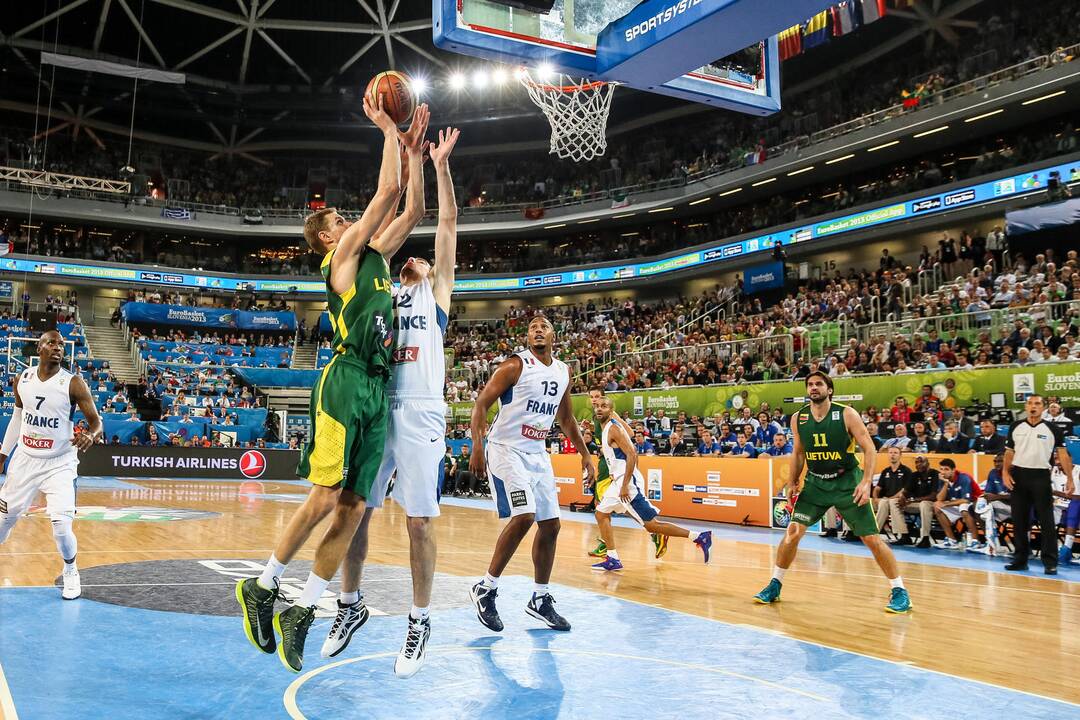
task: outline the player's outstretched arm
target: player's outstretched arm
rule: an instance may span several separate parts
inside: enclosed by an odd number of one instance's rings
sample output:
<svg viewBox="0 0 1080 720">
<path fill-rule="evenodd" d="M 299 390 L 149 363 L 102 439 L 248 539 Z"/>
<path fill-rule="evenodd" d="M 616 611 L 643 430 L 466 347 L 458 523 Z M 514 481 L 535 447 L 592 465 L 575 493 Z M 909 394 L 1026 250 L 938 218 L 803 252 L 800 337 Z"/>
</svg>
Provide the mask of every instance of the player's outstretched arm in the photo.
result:
<svg viewBox="0 0 1080 720">
<path fill-rule="evenodd" d="M 0 450 L 0 472 L 16 446 L 21 430 L 23 408 L 17 385 L 18 375 L 16 375 L 14 391 L 15 399 L 15 406 L 14 411 L 9 421 Z"/>
<path fill-rule="evenodd" d="M 799 482 L 802 472 L 805 460 L 805 451 L 799 434 L 797 428 L 797 420 L 799 413 L 797 412 L 792 415 L 790 424 L 792 436 L 792 444 L 793 448 L 789 459 L 788 498 L 792 498 L 799 487 Z"/>
<path fill-rule="evenodd" d="M 426 210 L 423 168 L 425 144 L 424 138 L 426 133 L 430 116 L 427 105 L 423 104 L 416 109 L 410 129 L 400 137 L 406 151 L 408 171 L 408 183 L 405 208 L 401 215 L 392 221 L 383 234 L 371 243 L 373 248 L 389 261 L 404 243 L 408 236 L 422 219 Z"/>
<path fill-rule="evenodd" d="M 476 399 L 471 416 L 470 431 L 472 442 L 469 470 L 482 479 L 486 476 L 486 459 L 483 441 L 487 430 L 487 414 L 496 400 L 517 383 L 522 371 L 522 359 L 515 355 L 500 364 Z"/>
<path fill-rule="evenodd" d="M 388 213 L 393 210 L 400 195 L 400 161 L 398 144 L 399 133 L 393 121 L 383 110 L 380 95 L 377 106 L 372 106 L 368 98 L 364 98 L 364 113 L 384 133 L 384 144 L 377 189 L 360 219 L 344 231 L 334 252 L 331 262 L 330 287 L 336 293 L 341 294 L 348 291 L 355 279 L 360 257 Z"/>
<path fill-rule="evenodd" d="M 73 376 L 69 386 L 69 399 L 76 404 L 87 420 L 89 428 L 88 432 L 78 434 L 71 442 L 81 451 L 85 450 L 94 444 L 103 434 L 103 425 L 88 387 L 83 379 L 78 376 Z"/>
<path fill-rule="evenodd" d="M 556 419 L 560 427 L 577 450 L 581 458 L 583 473 L 583 481 L 587 484 L 595 480 L 595 472 L 592 465 L 590 453 L 581 433 L 577 420 L 574 416 L 570 393 L 564 392 L 556 415 Z"/>
<path fill-rule="evenodd" d="M 382 222 L 379 227 L 372 236 L 371 242 L 374 243 L 382 236 L 393 221 L 397 217 L 401 199 L 404 195 L 408 184 L 409 167 L 408 162 L 407 152 L 404 148 L 400 148 L 400 153 L 399 166 L 401 169 L 401 175 L 398 194 L 391 207 L 384 217 Z"/>
<path fill-rule="evenodd" d="M 877 465 L 877 450 L 858 412 L 850 407 L 844 407 L 844 420 L 847 430 L 861 449 L 863 456 L 863 477 L 853 494 L 853 498 L 858 505 L 864 505 L 870 501 L 873 475 Z"/>
<path fill-rule="evenodd" d="M 435 260 L 433 290 L 436 302 L 449 315 L 456 266 L 457 228 L 458 211 L 453 182 L 449 166 L 449 157 L 460 135 L 460 130 L 452 128 L 439 131 L 439 142 L 430 149 L 432 160 L 436 171 L 439 215 L 435 238 Z"/>
</svg>

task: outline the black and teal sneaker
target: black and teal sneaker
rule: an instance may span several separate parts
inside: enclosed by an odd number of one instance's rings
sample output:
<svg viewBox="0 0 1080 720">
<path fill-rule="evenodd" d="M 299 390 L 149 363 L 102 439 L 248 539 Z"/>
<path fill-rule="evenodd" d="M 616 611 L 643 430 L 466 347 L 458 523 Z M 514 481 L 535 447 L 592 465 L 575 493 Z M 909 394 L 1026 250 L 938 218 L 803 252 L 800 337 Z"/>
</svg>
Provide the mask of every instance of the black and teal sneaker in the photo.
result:
<svg viewBox="0 0 1080 720">
<path fill-rule="evenodd" d="M 763 604 L 771 604 L 779 601 L 782 587 L 782 583 L 774 577 L 764 589 L 754 596 L 755 603 Z"/>
<path fill-rule="evenodd" d="M 909 595 L 906 589 L 901 587 L 891 588 L 890 601 L 885 608 L 886 612 L 897 614 L 902 614 L 912 611 L 912 606 Z"/>
<path fill-rule="evenodd" d="M 266 654 L 274 653 L 277 645 L 273 627 L 274 604 L 279 592 L 276 581 L 274 589 L 268 590 L 258 584 L 257 578 L 248 578 L 238 581 L 235 590 L 235 595 L 243 613 L 245 635 L 254 646 Z"/>
<path fill-rule="evenodd" d="M 293 672 L 298 672 L 302 669 L 304 648 L 307 634 L 314 617 L 315 611 L 315 606 L 306 608 L 294 605 L 285 610 L 274 615 L 274 628 L 281 636 L 281 640 L 277 650 L 277 654 L 283 665 Z"/>
</svg>

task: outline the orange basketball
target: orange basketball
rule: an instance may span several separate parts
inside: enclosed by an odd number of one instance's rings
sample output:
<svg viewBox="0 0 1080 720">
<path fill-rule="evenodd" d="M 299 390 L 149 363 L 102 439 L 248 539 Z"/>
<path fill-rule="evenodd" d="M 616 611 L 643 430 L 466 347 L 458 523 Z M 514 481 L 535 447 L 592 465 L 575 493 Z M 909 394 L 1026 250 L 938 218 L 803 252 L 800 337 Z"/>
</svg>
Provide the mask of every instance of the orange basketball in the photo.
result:
<svg viewBox="0 0 1080 720">
<path fill-rule="evenodd" d="M 365 94 L 371 104 L 377 106 L 378 97 L 382 95 L 383 109 L 395 123 L 400 124 L 406 122 L 411 118 L 416 106 L 416 99 L 412 89 L 410 79 L 406 74 L 395 71 L 386 71 L 378 74 L 370 81 L 366 89 Z"/>
</svg>

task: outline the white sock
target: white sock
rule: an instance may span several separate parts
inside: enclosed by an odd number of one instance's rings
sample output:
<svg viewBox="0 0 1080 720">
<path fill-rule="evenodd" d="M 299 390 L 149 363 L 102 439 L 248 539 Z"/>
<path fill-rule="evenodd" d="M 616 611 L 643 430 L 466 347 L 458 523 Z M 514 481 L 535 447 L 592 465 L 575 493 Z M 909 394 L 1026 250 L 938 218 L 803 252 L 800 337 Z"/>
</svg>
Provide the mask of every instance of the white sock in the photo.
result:
<svg viewBox="0 0 1080 720">
<path fill-rule="evenodd" d="M 904 588 L 904 584 L 901 576 L 889 580 L 890 586 L 892 588 Z"/>
<path fill-rule="evenodd" d="M 1064 546 L 1068 548 L 1072 548 L 1074 543 L 1074 535 L 1066 535 L 1064 541 Z"/>
<path fill-rule="evenodd" d="M 549 594 L 549 586 L 546 584 L 542 584 L 536 583 L 534 586 L 534 591 L 533 596 L 534 598 Z"/>
<path fill-rule="evenodd" d="M 265 589 L 272 589 L 276 586 L 277 582 L 284 573 L 286 565 L 279 562 L 275 555 L 272 554 L 257 581 L 260 586 Z"/>
<path fill-rule="evenodd" d="M 311 572 L 303 588 L 301 595 L 294 605 L 307 608 L 315 605 L 321 597 L 329 584 L 330 579 L 325 579 L 318 576 Z"/>
<path fill-rule="evenodd" d="M 615 560 L 619 560 L 618 552 L 615 549 L 609 548 L 606 550 L 607 557 L 611 558 Z"/>
<path fill-rule="evenodd" d="M 784 577 L 787 571 L 788 570 L 775 565 L 772 578 L 782 583 Z"/>
<path fill-rule="evenodd" d="M 489 572 L 481 581 L 483 586 L 490 589 L 494 589 L 498 587 L 499 578 L 491 575 Z"/>
<path fill-rule="evenodd" d="M 688 539 L 692 542 L 696 541 L 700 533 L 699 533 L 695 531 L 689 531 Z"/>
<path fill-rule="evenodd" d="M 343 592 L 339 593 L 339 600 L 342 605 L 351 605 L 357 603 L 359 600 L 359 591 L 354 591 L 352 592 Z"/>
<path fill-rule="evenodd" d="M 429 613 L 429 606 L 419 607 L 413 604 L 410 613 L 410 619 L 423 620 L 428 619 Z"/>
</svg>

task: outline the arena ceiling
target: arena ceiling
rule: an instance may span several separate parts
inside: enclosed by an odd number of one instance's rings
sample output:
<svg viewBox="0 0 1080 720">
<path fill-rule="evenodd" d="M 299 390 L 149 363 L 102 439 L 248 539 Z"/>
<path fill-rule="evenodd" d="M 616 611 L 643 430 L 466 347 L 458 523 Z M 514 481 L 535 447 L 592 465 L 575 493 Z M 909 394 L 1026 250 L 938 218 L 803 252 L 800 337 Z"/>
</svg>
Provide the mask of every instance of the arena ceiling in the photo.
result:
<svg viewBox="0 0 1080 720">
<path fill-rule="evenodd" d="M 115 142 L 133 127 L 136 138 L 200 150 L 251 155 L 278 151 L 366 143 L 358 98 L 367 80 L 379 70 L 394 68 L 421 75 L 437 75 L 478 62 L 438 50 L 431 42 L 431 0 L 19 0 L 6 0 L 0 23 L 0 111 L 19 116 L 19 126 L 33 120 L 40 131 L 85 133 L 96 142 Z M 866 28 L 849 50 L 855 59 L 879 50 L 885 42 L 902 44 L 923 37 L 955 42 L 955 27 L 975 24 L 957 17 L 984 0 L 916 0 L 912 10 Z M 544 122 L 520 92 L 507 91 L 454 98 L 432 95 L 438 118 L 450 115 L 455 123 L 501 121 L 500 132 L 509 140 L 543 138 Z M 41 64 L 42 51 L 185 74 L 184 84 L 133 81 L 127 78 Z M 633 114 L 695 112 L 698 108 L 648 94 L 635 94 L 633 103 L 616 104 L 614 122 L 621 112 Z"/>
</svg>

